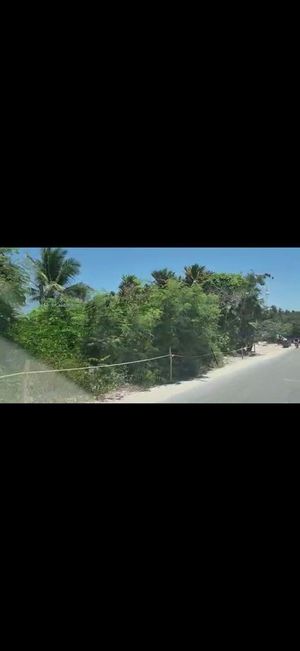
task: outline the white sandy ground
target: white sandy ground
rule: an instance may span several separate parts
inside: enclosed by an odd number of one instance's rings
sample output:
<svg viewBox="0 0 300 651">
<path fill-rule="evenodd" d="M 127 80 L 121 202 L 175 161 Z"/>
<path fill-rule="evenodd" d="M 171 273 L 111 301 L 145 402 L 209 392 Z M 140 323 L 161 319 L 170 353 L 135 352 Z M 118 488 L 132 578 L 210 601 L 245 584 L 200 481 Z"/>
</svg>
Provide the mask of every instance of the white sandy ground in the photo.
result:
<svg viewBox="0 0 300 651">
<path fill-rule="evenodd" d="M 178 383 L 154 387 L 145 391 L 130 391 L 125 389 L 121 389 L 108 395 L 102 400 L 97 402 L 109 404 L 118 403 L 158 403 L 163 402 L 167 399 L 175 396 L 198 386 L 200 379 L 196 379 L 185 381 Z M 242 358 L 238 357 L 230 357 L 224 358 L 224 366 L 220 368 L 212 369 L 206 372 L 205 376 L 208 382 L 213 382 L 221 377 L 235 373 L 247 365 L 248 367 L 263 363 L 264 360 L 274 357 L 284 355 L 291 349 L 284 349 L 276 344 L 269 344 L 264 343 L 260 344 L 256 344 L 256 356 Z"/>
</svg>

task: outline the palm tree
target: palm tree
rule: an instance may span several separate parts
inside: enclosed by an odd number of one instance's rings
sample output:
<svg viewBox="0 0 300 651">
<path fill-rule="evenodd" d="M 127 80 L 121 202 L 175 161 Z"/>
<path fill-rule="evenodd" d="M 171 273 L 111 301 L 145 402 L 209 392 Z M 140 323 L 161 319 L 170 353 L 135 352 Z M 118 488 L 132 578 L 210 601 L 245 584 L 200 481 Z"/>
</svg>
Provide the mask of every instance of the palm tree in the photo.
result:
<svg viewBox="0 0 300 651">
<path fill-rule="evenodd" d="M 154 279 L 155 284 L 159 286 L 160 287 L 164 287 L 168 281 L 168 280 L 173 279 L 176 277 L 175 273 L 172 271 L 165 268 L 157 271 L 153 271 L 151 275 Z"/>
<path fill-rule="evenodd" d="M 184 281 L 187 285 L 191 286 L 194 284 L 202 284 L 208 277 L 212 273 L 207 270 L 205 266 L 200 266 L 197 264 L 192 264 L 194 265 L 184 267 L 185 275 Z"/>
<path fill-rule="evenodd" d="M 123 297 L 127 297 L 131 294 L 136 290 L 141 288 L 141 283 L 139 279 L 134 275 L 123 275 L 122 278 L 121 282 L 119 286 L 119 295 Z"/>
<path fill-rule="evenodd" d="M 79 272 L 81 264 L 73 258 L 67 258 L 67 250 L 60 248 L 41 248 L 41 255 L 40 259 L 34 259 L 28 256 L 33 266 L 34 272 L 34 280 L 33 285 L 30 290 L 30 295 L 32 299 L 38 301 L 41 305 L 47 298 L 56 298 L 63 295 L 79 298 L 86 301 L 92 289 L 83 283 L 79 283 L 71 285 L 69 283 Z"/>
</svg>

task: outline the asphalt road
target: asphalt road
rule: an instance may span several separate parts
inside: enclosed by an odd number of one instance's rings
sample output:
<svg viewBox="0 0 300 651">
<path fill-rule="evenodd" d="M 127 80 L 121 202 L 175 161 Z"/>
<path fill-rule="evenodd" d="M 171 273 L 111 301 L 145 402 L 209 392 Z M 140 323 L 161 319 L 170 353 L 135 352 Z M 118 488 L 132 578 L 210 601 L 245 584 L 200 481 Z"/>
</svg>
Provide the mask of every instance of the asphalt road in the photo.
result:
<svg viewBox="0 0 300 651">
<path fill-rule="evenodd" d="M 199 386 L 187 390 L 163 401 L 167 403 L 300 403 L 300 349 L 291 348 L 278 357 L 266 359 L 255 360 L 253 365 L 248 366 L 245 360 L 245 368 L 235 370 L 230 374 L 214 379 L 199 378 Z"/>
</svg>

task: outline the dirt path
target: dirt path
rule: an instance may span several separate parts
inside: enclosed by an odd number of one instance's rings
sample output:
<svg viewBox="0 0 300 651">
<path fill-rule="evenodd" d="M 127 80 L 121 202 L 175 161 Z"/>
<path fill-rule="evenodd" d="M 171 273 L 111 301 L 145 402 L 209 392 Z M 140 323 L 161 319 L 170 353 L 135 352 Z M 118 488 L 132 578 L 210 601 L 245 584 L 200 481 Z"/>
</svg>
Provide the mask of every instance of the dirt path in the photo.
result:
<svg viewBox="0 0 300 651">
<path fill-rule="evenodd" d="M 170 397 L 173 397 L 199 385 L 199 378 L 196 379 L 177 383 L 154 387 L 146 391 L 130 391 L 125 389 L 121 389 L 109 395 L 101 402 L 113 404 L 116 403 L 158 403 L 163 402 Z M 206 379 L 212 382 L 221 377 L 234 373 L 247 365 L 249 368 L 261 363 L 264 359 L 277 357 L 286 354 L 289 349 L 284 349 L 276 344 L 263 344 L 256 344 L 256 354 L 251 357 L 246 357 L 242 359 L 239 357 L 230 357 L 224 358 L 224 366 L 216 369 L 212 369 L 205 374 Z"/>
</svg>

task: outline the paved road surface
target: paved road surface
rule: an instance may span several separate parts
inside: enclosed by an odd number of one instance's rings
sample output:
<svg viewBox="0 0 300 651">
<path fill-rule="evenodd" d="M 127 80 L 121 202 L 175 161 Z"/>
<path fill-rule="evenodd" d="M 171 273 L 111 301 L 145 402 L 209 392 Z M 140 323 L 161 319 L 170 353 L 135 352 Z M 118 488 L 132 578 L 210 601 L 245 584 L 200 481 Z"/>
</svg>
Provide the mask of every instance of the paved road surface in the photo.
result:
<svg viewBox="0 0 300 651">
<path fill-rule="evenodd" d="M 164 401 L 168 403 L 300 403 L 300 349 L 291 348 L 282 355 L 268 359 L 260 360 L 252 366 L 248 366 L 245 361 L 245 367 L 221 378 L 205 380 L 205 378 L 199 380 L 199 387 L 194 387 Z"/>
</svg>

